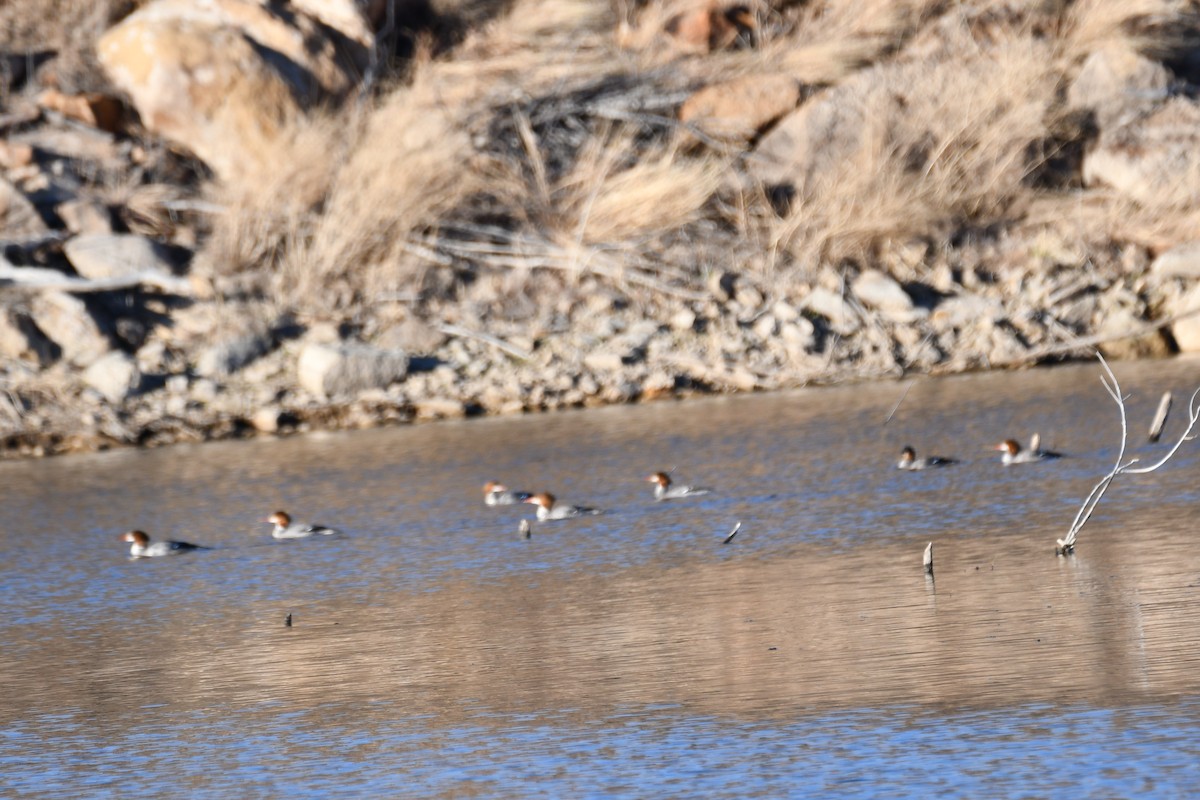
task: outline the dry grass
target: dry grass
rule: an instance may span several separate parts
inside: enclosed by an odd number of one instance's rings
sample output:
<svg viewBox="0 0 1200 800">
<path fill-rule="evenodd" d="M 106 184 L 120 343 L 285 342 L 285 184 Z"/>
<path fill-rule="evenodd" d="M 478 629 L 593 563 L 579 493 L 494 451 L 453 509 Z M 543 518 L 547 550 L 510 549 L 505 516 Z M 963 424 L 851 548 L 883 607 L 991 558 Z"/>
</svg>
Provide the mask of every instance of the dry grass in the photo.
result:
<svg viewBox="0 0 1200 800">
<path fill-rule="evenodd" d="M 615 280 L 686 293 L 702 278 L 694 264 L 719 262 L 726 239 L 701 239 L 690 265 L 663 244 L 702 225 L 762 243 L 756 271 L 801 275 L 848 257 L 869 261 L 889 240 L 944 240 L 958 228 L 1017 224 L 1047 197 L 1032 179 L 1053 153 L 1063 88 L 1087 53 L 1118 38 L 1148 53 L 1174 45 L 1171 23 L 1194 10 L 1178 0 L 946 3 L 935 0 L 830 0 L 794 6 L 750 5 L 758 24 L 754 46 L 700 56 L 672 52 L 660 29 L 684 4 L 654 2 L 635 8 L 593 0 L 523 0 L 507 15 L 472 33 L 447 57 L 419 64 L 407 84 L 354 111 L 304 124 L 288 137 L 275 164 L 221 195 L 231 208 L 209 242 L 209 259 L 226 273 L 269 268 L 271 290 L 300 312 L 355 308 L 374 294 L 418 289 L 428 269 L 540 268 L 597 272 Z M 655 107 L 685 88 L 764 71 L 830 87 L 806 102 L 833 107 L 838 140 L 821 140 L 787 217 L 773 218 L 755 191 L 730 191 L 730 155 L 680 143 L 668 118 L 675 106 Z M 1141 239 L 1161 240 L 1194 224 L 1194 213 L 1181 209 L 1166 218 L 1120 212 Z M 1120 215 L 1100 202 L 1081 225 L 1105 225 Z"/>
</svg>

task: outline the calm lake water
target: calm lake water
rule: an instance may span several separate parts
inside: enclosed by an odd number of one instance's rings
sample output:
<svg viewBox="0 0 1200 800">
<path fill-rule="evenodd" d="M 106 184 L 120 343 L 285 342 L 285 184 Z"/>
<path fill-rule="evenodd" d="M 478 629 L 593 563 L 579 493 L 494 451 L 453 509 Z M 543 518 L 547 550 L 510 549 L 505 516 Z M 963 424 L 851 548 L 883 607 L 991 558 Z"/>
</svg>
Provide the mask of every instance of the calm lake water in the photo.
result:
<svg viewBox="0 0 1200 800">
<path fill-rule="evenodd" d="M 1068 559 L 1052 554 L 1085 495 L 1112 464 L 1120 436 L 1117 412 L 1093 365 L 555 414 L 0 464 L 6 499 L 0 513 L 0 789 L 4 797 L 806 797 L 811 796 L 1112 797 L 1192 795 L 1200 784 L 1200 507 L 1199 441 L 1154 475 L 1120 477 Z M 1200 361 L 1115 365 L 1128 399 L 1134 455 L 1153 459 L 1166 447 L 1144 445 L 1143 433 L 1164 389 L 1177 393 L 1168 437 L 1182 430 L 1186 397 L 1200 381 Z M 490 478 L 610 510 L 603 516 L 536 526 L 528 541 L 516 529 L 531 507 L 486 508 L 479 487 Z M 213 548 L 183 557 L 131 561 L 117 534 L 134 527 Z M 262 519 L 276 508 L 348 531 L 340 538 L 275 543 Z M 1069 459 L 1002 469 L 990 444 L 1035 432 Z M 719 491 L 691 500 L 655 504 L 644 476 L 658 468 Z M 903 444 L 963 460 L 951 469 L 905 474 L 892 468 Z M 935 542 L 936 581 L 921 573 L 921 550 Z M 744 526 L 729 546 L 720 543 L 737 520 Z"/>
</svg>

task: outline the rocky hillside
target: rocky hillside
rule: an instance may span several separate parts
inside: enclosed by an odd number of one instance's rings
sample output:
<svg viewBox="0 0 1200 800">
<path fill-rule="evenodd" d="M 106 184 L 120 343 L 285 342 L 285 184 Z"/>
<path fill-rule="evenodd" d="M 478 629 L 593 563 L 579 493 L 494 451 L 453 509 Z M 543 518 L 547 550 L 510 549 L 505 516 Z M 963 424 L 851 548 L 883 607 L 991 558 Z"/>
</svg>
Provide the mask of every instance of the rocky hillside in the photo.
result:
<svg viewBox="0 0 1200 800">
<path fill-rule="evenodd" d="M 747 391 L 860 378 L 1013 366 L 1085 355 L 1096 345 L 1114 357 L 1159 356 L 1200 347 L 1200 186 L 1200 13 L 1194 3 L 1165 0 L 696 2 L 611 3 L 594 0 L 515 0 L 506 4 L 364 0 L 17 0 L 0 7 L 0 450 L 11 455 L 620 402 L 707 391 Z"/>
</svg>

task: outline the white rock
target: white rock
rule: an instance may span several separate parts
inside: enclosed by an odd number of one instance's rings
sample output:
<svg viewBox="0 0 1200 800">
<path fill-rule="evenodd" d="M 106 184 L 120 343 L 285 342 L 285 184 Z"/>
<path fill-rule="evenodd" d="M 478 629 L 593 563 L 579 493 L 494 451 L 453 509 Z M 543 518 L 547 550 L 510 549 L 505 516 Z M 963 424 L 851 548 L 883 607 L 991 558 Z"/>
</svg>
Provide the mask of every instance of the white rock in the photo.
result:
<svg viewBox="0 0 1200 800">
<path fill-rule="evenodd" d="M 840 334 L 845 335 L 857 331 L 861 324 L 858 313 L 846 302 L 840 294 L 822 287 L 814 287 L 804 302 L 804 307 L 813 313 L 826 318 L 829 322 L 831 329 Z"/>
<path fill-rule="evenodd" d="M 1200 240 L 1196 240 L 1177 245 L 1162 253 L 1152 262 L 1150 269 L 1154 275 L 1165 278 L 1177 277 L 1191 279 L 1200 279 Z"/>
<path fill-rule="evenodd" d="M 909 312 L 913 310 L 913 300 L 896 280 L 879 271 L 869 269 L 864 271 L 853 280 L 851 287 L 856 297 L 863 303 L 868 306 L 884 312 Z"/>
<path fill-rule="evenodd" d="M 143 274 L 171 276 L 172 264 L 161 247 L 148 239 L 134 234 L 100 234 L 76 235 L 64 244 L 63 251 L 67 259 L 78 274 L 84 278 L 97 279 Z"/>
<path fill-rule="evenodd" d="M 89 364 L 111 349 L 111 341 L 84 302 L 77 297 L 63 292 L 47 291 L 40 293 L 30 301 L 30 314 L 38 327 L 55 343 L 61 348 L 64 357 L 71 362 L 82 365 Z"/>
<path fill-rule="evenodd" d="M 100 393 L 112 404 L 119 404 L 136 391 L 141 381 L 141 374 L 133 358 L 121 351 L 113 351 L 93 362 L 83 373 L 83 379 L 86 384 Z"/>
<path fill-rule="evenodd" d="M 369 345 L 348 343 L 336 345 L 309 343 L 303 348 L 298 361 L 298 381 L 304 389 L 321 398 L 349 397 L 371 388 L 386 388 L 389 384 L 405 379 L 408 367 L 408 357 L 403 351 L 381 349 Z"/>
</svg>

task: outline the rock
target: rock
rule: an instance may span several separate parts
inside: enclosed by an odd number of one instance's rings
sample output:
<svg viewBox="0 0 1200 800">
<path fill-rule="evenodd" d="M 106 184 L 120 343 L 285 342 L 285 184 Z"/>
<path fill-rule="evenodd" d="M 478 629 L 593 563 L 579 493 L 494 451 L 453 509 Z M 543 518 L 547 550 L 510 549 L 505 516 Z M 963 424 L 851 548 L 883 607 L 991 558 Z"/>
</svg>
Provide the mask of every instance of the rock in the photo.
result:
<svg viewBox="0 0 1200 800">
<path fill-rule="evenodd" d="M 1170 349 L 1160 330 L 1156 329 L 1134 335 L 1133 333 L 1145 327 L 1146 321 L 1142 319 L 1129 307 L 1116 307 L 1103 314 L 1103 321 L 1097 333 L 1103 336 L 1119 336 L 1099 344 L 1098 348 L 1105 356 L 1114 359 L 1162 358 L 1170 354 Z"/>
<path fill-rule="evenodd" d="M 866 306 L 876 309 L 894 322 L 910 322 L 925 315 L 924 309 L 916 309 L 912 299 L 896 280 L 879 271 L 868 269 L 856 277 L 851 285 L 852 290 L 857 298 Z"/>
<path fill-rule="evenodd" d="M 7 169 L 14 169 L 32 164 L 34 159 L 34 151 L 30 145 L 23 143 L 0 141 L 0 167 Z"/>
<path fill-rule="evenodd" d="M 852 306 L 843 299 L 841 295 L 823 287 L 814 287 L 804 302 L 804 307 L 813 313 L 823 317 L 829 321 L 831 329 L 842 335 L 847 335 L 859 329 L 861 323 L 858 315 Z"/>
<path fill-rule="evenodd" d="M 46 234 L 49 230 L 31 202 L 14 186 L 5 179 L 0 178 L 0 238 L 11 239 L 33 238 Z"/>
<path fill-rule="evenodd" d="M 783 323 L 780 328 L 779 336 L 789 355 L 794 358 L 805 354 L 815 349 L 816 344 L 815 327 L 811 321 L 803 317 L 799 317 L 795 321 Z"/>
<path fill-rule="evenodd" d="M 671 316 L 669 323 L 671 328 L 681 332 L 693 330 L 696 322 L 696 316 L 695 312 L 688 308 L 682 308 Z"/>
<path fill-rule="evenodd" d="M 408 367 L 408 356 L 401 350 L 379 348 L 368 345 L 348 343 L 334 345 L 310 343 L 303 348 L 298 361 L 298 381 L 304 389 L 321 398 L 348 397 L 368 389 L 385 388 L 390 384 L 405 379 Z"/>
<path fill-rule="evenodd" d="M 317 103 L 341 98 L 354 86 L 366 67 L 373 41 L 362 15 L 346 2 L 318 4 L 338 11 L 317 19 L 302 10 L 248 0 L 158 0 L 142 7 L 105 33 L 97 43 L 97 56 L 114 83 L 130 96 L 146 127 L 191 149 L 226 180 L 243 175 L 245 170 L 270 163 L 272 145 L 290 121 Z M 330 30 L 344 19 L 352 20 L 346 29 Z M 317 8 L 315 0 L 304 5 Z"/>
<path fill-rule="evenodd" d="M 1005 314 L 1003 306 L 999 301 L 979 295 L 960 295 L 944 299 L 938 304 L 929 319 L 939 328 L 965 328 L 985 319 L 990 321 L 1002 318 Z"/>
<path fill-rule="evenodd" d="M 268 330 L 254 330 L 214 344 L 203 351 L 196 362 L 196 373 L 204 377 L 218 378 L 230 375 L 271 351 L 275 341 Z"/>
<path fill-rule="evenodd" d="M 1184 317 L 1171 324 L 1171 332 L 1180 353 L 1193 353 L 1200 352 L 1200 313 L 1195 313 Z M 1200 311 L 1200 285 L 1195 285 L 1172 303 L 1171 307 L 1164 309 L 1170 314 L 1177 314 L 1186 313 L 1194 310 Z"/>
<path fill-rule="evenodd" d="M 272 405 L 260 408 L 251 416 L 250 423 L 256 430 L 262 433 L 274 433 L 279 430 L 281 421 L 283 414 L 282 410 L 277 406 Z"/>
<path fill-rule="evenodd" d="M 35 362 L 40 367 L 45 367 L 58 360 L 61 355 L 61 348 L 47 338 L 28 315 L 8 307 L 0 308 L 0 356 L 5 358 L 20 359 Z"/>
<path fill-rule="evenodd" d="M 414 402 L 414 408 L 418 419 L 460 418 L 465 416 L 466 412 L 465 404 L 461 400 L 450 398 L 430 398 Z"/>
<path fill-rule="evenodd" d="M 84 278 L 95 279 L 136 275 L 147 275 L 171 277 L 172 265 L 165 252 L 159 245 L 141 236 L 130 234 L 90 234 L 73 237 L 62 246 L 64 254 L 78 274 Z"/>
<path fill-rule="evenodd" d="M 378 346 L 401 349 L 410 354 L 430 355 L 436 352 L 447 340 L 447 335 L 440 330 L 425 322 L 414 317 L 410 317 L 402 322 L 382 332 L 377 340 Z"/>
<path fill-rule="evenodd" d="M 83 365 L 90 364 L 111 349 L 111 342 L 104 329 L 109 325 L 102 325 L 84 301 L 72 295 L 56 291 L 43 291 L 30 301 L 30 313 L 33 320 L 49 339 L 60 347 L 64 358 L 76 364 Z"/>
<path fill-rule="evenodd" d="M 591 353 L 584 357 L 583 362 L 586 367 L 594 372 L 614 372 L 620 370 L 624 363 L 622 357 L 616 353 L 600 351 Z"/>
<path fill-rule="evenodd" d="M 1088 187 L 1103 183 L 1148 208 L 1175 208 L 1196 206 L 1200 201 L 1200 185 L 1191 177 L 1200 173 L 1200 103 L 1184 97 L 1174 97 L 1154 113 L 1102 134 L 1097 146 L 1088 153 L 1083 163 L 1083 180 Z"/>
<path fill-rule="evenodd" d="M 1087 110 L 1092 112 L 1101 131 L 1108 130 L 1148 112 L 1166 99 L 1171 77 L 1166 67 L 1143 56 L 1122 41 L 1102 47 L 1089 55 L 1067 92 L 1067 109 L 1072 110 Z"/>
<path fill-rule="evenodd" d="M 1180 244 L 1160 254 L 1152 263 L 1150 267 L 1151 273 L 1161 278 L 1171 278 L 1200 279 L 1200 240 Z"/>
<path fill-rule="evenodd" d="M 800 101 L 800 86 L 796 80 L 786 75 L 749 75 L 705 87 L 695 93 L 684 102 L 679 111 L 680 122 L 694 126 L 710 137 L 749 141 L 775 120 L 794 109 Z"/>
<path fill-rule="evenodd" d="M 743 6 L 730 6 L 723 9 L 714 3 L 697 7 L 676 15 L 666 22 L 664 29 L 678 50 L 689 53 L 704 53 L 726 48 L 733 44 L 743 30 L 748 31 L 753 27 L 748 15 Z"/>
<path fill-rule="evenodd" d="M 118 131 L 123 125 L 124 110 L 122 104 L 114 97 L 97 93 L 67 95 L 55 89 L 48 89 L 38 96 L 37 103 L 43 108 L 57 112 L 68 118 L 105 131 L 112 132 Z"/>
<path fill-rule="evenodd" d="M 112 218 L 107 208 L 99 202 L 91 199 L 77 198 L 59 204 L 55 209 L 56 213 L 70 232 L 77 235 L 98 234 L 112 234 Z"/>
<path fill-rule="evenodd" d="M 83 372 L 83 379 L 86 384 L 100 393 L 113 405 L 118 405 L 137 390 L 141 380 L 141 374 L 133 358 L 124 352 L 114 351 L 97 359 Z"/>
</svg>

